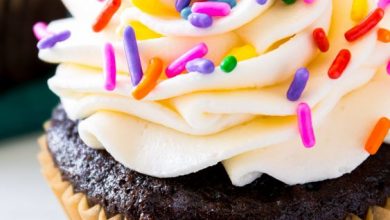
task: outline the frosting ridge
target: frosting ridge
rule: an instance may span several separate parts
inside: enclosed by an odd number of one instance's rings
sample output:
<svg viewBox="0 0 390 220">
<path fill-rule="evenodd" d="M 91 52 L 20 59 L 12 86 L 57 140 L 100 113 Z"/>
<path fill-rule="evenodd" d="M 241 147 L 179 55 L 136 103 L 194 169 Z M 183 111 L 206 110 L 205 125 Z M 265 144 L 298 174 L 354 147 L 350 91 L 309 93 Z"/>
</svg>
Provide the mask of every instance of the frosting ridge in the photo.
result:
<svg viewBox="0 0 390 220">
<path fill-rule="evenodd" d="M 258 5 L 256 1 L 240 0 L 228 17 L 216 19 L 211 28 L 200 30 L 179 17 L 151 15 L 135 6 L 125 5 L 102 33 L 95 34 L 87 26 L 86 17 L 76 11 L 89 4 L 97 4 L 89 1 L 84 3 L 66 0 L 75 17 L 51 23 L 49 29 L 53 31 L 65 29 L 72 30 L 72 38 L 50 50 L 41 50 L 39 55 L 44 61 L 60 63 L 55 76 L 49 80 L 49 86 L 60 98 L 70 118 L 81 119 L 78 132 L 85 143 L 93 148 L 104 148 L 117 160 L 126 166 L 139 172 L 158 177 L 173 177 L 190 174 L 222 161 L 234 185 L 241 186 L 252 182 L 264 172 L 288 184 L 298 184 L 338 177 L 353 170 L 370 155 L 364 151 L 365 136 L 379 117 L 384 116 L 390 117 L 390 103 L 380 98 L 386 94 L 388 79 L 384 65 L 390 59 L 390 45 L 377 41 L 376 31 L 372 31 L 363 38 L 351 44 L 344 39 L 344 32 L 356 24 L 344 11 L 350 11 L 352 0 L 339 1 L 319 0 L 309 5 L 299 1 L 290 7 L 279 1 L 269 1 L 264 5 Z M 166 65 L 198 43 L 205 42 L 209 48 L 207 58 L 218 64 L 234 48 L 248 44 L 255 48 L 258 56 L 240 62 L 232 73 L 226 74 L 217 66 L 213 74 L 205 75 L 194 72 L 180 75 L 171 79 L 162 79 L 154 90 L 142 101 L 135 100 L 131 95 L 133 88 L 128 71 L 121 38 L 115 32 L 131 22 L 139 22 L 162 37 L 138 41 L 142 65 L 146 67 L 147 61 L 154 57 L 160 57 Z M 310 80 L 300 100 L 309 104 L 313 112 L 313 122 L 318 140 L 316 148 L 308 150 L 301 146 L 296 123 L 296 107 L 298 103 L 289 101 L 285 96 L 295 71 L 301 67 L 307 67 L 310 73 Z M 112 42 L 115 48 L 118 70 L 117 87 L 113 92 L 105 91 L 103 86 L 101 49 L 106 41 Z M 327 71 L 337 53 L 342 47 L 351 50 L 352 59 L 342 77 L 336 81 L 328 78 Z M 320 53 L 312 40 L 312 31 L 319 26 L 328 32 L 331 49 L 326 53 Z M 390 17 L 386 15 L 379 27 L 390 28 Z M 375 7 L 377 1 L 370 1 L 371 10 Z M 160 1 L 168 6 L 171 1 Z M 366 114 L 358 114 L 364 110 Z"/>
</svg>

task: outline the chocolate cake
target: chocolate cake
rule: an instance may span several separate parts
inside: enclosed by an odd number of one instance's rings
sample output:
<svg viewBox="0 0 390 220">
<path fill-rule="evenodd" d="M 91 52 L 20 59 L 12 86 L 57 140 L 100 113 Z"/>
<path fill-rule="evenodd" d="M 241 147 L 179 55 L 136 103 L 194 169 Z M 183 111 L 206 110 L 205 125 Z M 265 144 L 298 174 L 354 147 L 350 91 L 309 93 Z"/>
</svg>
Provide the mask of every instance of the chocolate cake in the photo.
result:
<svg viewBox="0 0 390 220">
<path fill-rule="evenodd" d="M 121 214 L 129 219 L 319 219 L 345 219 L 349 213 L 354 213 L 363 218 L 370 205 L 384 205 L 386 198 L 390 196 L 390 149 L 388 145 L 382 146 L 378 154 L 369 158 L 358 168 L 351 173 L 337 179 L 329 180 L 301 185 L 289 186 L 269 176 L 265 175 L 248 185 L 241 188 L 233 186 L 221 164 L 190 175 L 168 179 L 161 179 L 148 176 L 138 173 L 125 167 L 116 161 L 105 150 L 95 150 L 86 146 L 79 137 L 77 129 L 78 122 L 70 120 L 61 106 L 52 113 L 51 127 L 47 132 L 47 138 L 49 149 L 54 160 L 62 175 L 63 180 L 69 181 L 73 185 L 75 192 L 81 192 L 87 195 L 89 206 L 100 204 L 105 210 L 108 217 Z"/>
</svg>

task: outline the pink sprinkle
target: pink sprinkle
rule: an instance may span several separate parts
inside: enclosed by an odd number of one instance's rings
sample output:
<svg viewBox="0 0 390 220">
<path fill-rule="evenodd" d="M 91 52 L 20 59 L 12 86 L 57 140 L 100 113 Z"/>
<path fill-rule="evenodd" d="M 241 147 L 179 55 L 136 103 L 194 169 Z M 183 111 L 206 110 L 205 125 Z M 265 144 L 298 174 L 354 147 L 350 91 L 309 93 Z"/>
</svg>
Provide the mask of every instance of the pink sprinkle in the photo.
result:
<svg viewBox="0 0 390 220">
<path fill-rule="evenodd" d="M 201 58 L 205 56 L 208 52 L 208 48 L 206 44 L 204 43 L 200 43 L 193 48 L 189 50 L 189 51 L 182 55 L 170 64 L 166 69 L 166 74 L 168 78 L 172 78 L 182 73 L 185 69 L 185 67 L 188 62 L 193 60 L 197 58 Z"/>
<path fill-rule="evenodd" d="M 105 56 L 104 63 L 104 67 L 105 73 L 104 71 L 105 83 L 105 89 L 109 91 L 113 91 L 116 87 L 116 65 L 115 52 L 113 47 L 112 44 L 108 43 L 106 43 L 104 49 L 104 58 Z"/>
<path fill-rule="evenodd" d="M 390 3 L 390 0 L 380 0 L 378 3 L 378 7 L 383 8 L 381 9 L 385 9 Z"/>
<path fill-rule="evenodd" d="M 201 13 L 206 14 L 210 16 L 226 16 L 230 14 L 231 10 L 230 6 L 228 3 L 222 2 L 197 2 L 193 4 L 192 8 L 192 12 L 197 13 Z"/>
<path fill-rule="evenodd" d="M 311 110 L 307 103 L 300 103 L 298 106 L 297 110 L 298 122 L 299 129 L 301 137 L 303 143 L 306 148 L 310 148 L 314 146 L 316 142 L 313 127 L 312 121 Z"/>
<path fill-rule="evenodd" d="M 310 4 L 314 2 L 316 0 L 304 0 L 305 3 Z"/>
<path fill-rule="evenodd" d="M 390 59 L 387 64 L 387 69 L 386 67 L 387 71 L 387 72 L 390 76 Z"/>
<path fill-rule="evenodd" d="M 40 40 L 45 37 L 49 35 L 51 33 L 47 31 L 47 24 L 44 22 L 38 22 L 33 25 L 33 32 L 35 36 L 38 40 Z"/>
</svg>

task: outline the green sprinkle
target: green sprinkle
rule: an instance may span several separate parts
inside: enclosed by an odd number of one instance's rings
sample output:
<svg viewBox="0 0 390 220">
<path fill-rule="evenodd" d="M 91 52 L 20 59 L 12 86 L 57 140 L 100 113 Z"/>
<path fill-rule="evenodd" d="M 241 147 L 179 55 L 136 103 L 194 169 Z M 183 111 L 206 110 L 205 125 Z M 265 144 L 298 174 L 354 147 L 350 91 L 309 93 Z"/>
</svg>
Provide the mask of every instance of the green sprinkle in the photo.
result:
<svg viewBox="0 0 390 220">
<path fill-rule="evenodd" d="M 235 69 L 237 65 L 237 61 L 236 57 L 232 56 L 229 56 L 225 57 L 220 66 L 221 66 L 222 71 L 227 72 L 225 73 L 229 73 L 231 72 Z"/>
<path fill-rule="evenodd" d="M 296 0 L 284 0 L 282 1 L 286 4 L 292 4 L 296 2 Z"/>
</svg>

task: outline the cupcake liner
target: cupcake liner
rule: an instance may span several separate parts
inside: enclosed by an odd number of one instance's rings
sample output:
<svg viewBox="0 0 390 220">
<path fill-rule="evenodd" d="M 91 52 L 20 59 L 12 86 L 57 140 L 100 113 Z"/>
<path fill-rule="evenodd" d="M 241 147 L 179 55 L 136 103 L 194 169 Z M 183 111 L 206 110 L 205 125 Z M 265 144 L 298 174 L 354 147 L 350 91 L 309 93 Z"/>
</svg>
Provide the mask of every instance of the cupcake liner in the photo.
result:
<svg viewBox="0 0 390 220">
<path fill-rule="evenodd" d="M 41 148 L 38 158 L 41 165 L 41 171 L 66 213 L 71 220 L 108 220 L 107 219 L 104 208 L 99 205 L 97 205 L 90 207 L 87 201 L 87 196 L 82 193 L 74 193 L 72 185 L 68 182 L 62 180 L 60 170 L 55 165 L 51 155 L 50 153 L 49 153 L 45 135 L 38 139 L 38 142 Z M 370 207 L 364 220 L 390 220 L 390 198 L 388 198 L 385 207 L 376 206 Z M 358 216 L 351 214 L 346 217 L 346 220 L 362 220 Z M 116 220 L 125 219 L 120 214 L 108 219 L 109 220 Z M 44 126 L 47 128 L 51 125 L 47 122 Z"/>
<path fill-rule="evenodd" d="M 55 165 L 53 160 L 48 150 L 45 135 L 44 137 L 39 138 L 38 142 L 41 148 L 38 158 L 41 166 L 41 171 L 47 182 L 50 187 L 61 204 L 63 208 L 69 219 L 74 220 L 120 220 L 125 219 L 122 215 L 117 215 L 111 218 L 107 219 L 104 209 L 100 205 L 96 205 L 92 207 L 89 206 L 86 195 L 82 193 L 75 193 L 72 185 L 68 182 L 62 180 L 61 174 L 59 170 Z"/>
</svg>

